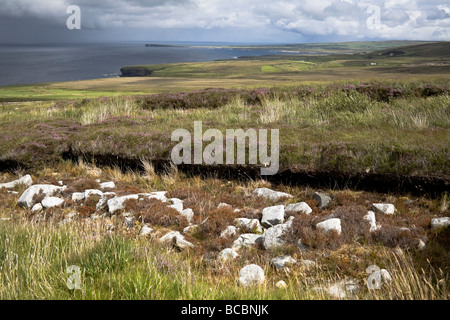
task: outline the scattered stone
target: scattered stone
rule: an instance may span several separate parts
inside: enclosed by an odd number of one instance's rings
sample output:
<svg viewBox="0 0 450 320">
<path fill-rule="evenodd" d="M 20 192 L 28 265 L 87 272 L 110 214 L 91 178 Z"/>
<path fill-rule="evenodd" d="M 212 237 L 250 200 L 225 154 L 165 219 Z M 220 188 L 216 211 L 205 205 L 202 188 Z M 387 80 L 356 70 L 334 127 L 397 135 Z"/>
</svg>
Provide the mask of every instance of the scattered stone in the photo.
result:
<svg viewBox="0 0 450 320">
<path fill-rule="evenodd" d="M 21 184 L 26 186 L 29 187 L 30 187 L 33 183 L 32 179 L 30 175 L 26 175 L 24 176 L 11 182 L 5 183 L 0 184 L 0 189 L 4 188 L 7 189 L 12 189 Z"/>
<path fill-rule="evenodd" d="M 316 228 L 321 230 L 327 233 L 333 230 L 334 231 L 335 231 L 340 235 L 342 231 L 341 226 L 341 220 L 338 218 L 331 218 L 333 219 L 329 219 L 317 224 L 316 227 Z"/>
<path fill-rule="evenodd" d="M 80 201 L 85 199 L 85 193 L 83 192 L 76 192 L 72 194 L 72 200 L 75 201 Z"/>
<path fill-rule="evenodd" d="M 170 200 L 169 198 L 169 203 L 171 203 L 172 204 L 168 206 L 178 211 L 180 213 L 182 213 L 183 209 L 183 204 L 182 200 L 181 200 L 177 198 L 171 198 Z"/>
<path fill-rule="evenodd" d="M 43 210 L 43 207 L 41 203 L 37 203 L 32 207 L 31 212 L 39 212 Z"/>
<path fill-rule="evenodd" d="M 294 264 L 298 261 L 292 257 L 288 255 L 283 255 L 285 256 L 274 257 L 276 258 L 271 259 L 270 263 L 278 270 L 282 269 L 287 266 L 290 265 Z"/>
<path fill-rule="evenodd" d="M 233 242 L 232 249 L 237 250 L 243 247 L 246 247 L 253 246 L 258 243 L 262 240 L 262 236 L 261 235 L 250 233 L 246 233 L 248 234 L 244 234 L 240 235 L 238 239 Z"/>
<path fill-rule="evenodd" d="M 296 243 L 298 248 L 302 251 L 307 251 L 308 249 L 308 247 L 304 244 L 302 242 L 300 238 L 296 241 L 298 242 Z"/>
<path fill-rule="evenodd" d="M 426 245 L 424 241 L 420 239 L 418 239 L 417 249 L 421 251 L 425 249 Z"/>
<path fill-rule="evenodd" d="M 103 192 L 99 190 L 95 189 L 87 189 L 89 190 L 85 190 L 84 195 L 85 195 L 85 199 L 87 199 L 91 196 L 93 195 L 97 195 L 101 197 L 103 197 Z"/>
<path fill-rule="evenodd" d="M 116 188 L 116 186 L 114 182 L 112 181 L 108 181 L 110 182 L 106 182 L 100 183 L 100 188 L 103 189 L 112 189 Z"/>
<path fill-rule="evenodd" d="M 370 226 L 370 232 L 374 232 L 378 230 L 381 226 L 379 226 L 376 224 L 376 220 L 375 213 L 372 211 L 368 211 L 367 216 L 366 214 L 363 218 L 369 222 Z"/>
<path fill-rule="evenodd" d="M 8 194 L 18 195 L 19 193 L 20 192 L 14 191 L 7 191 Z"/>
<path fill-rule="evenodd" d="M 236 218 L 234 222 L 235 222 L 236 227 L 240 228 L 243 232 L 252 233 L 262 233 L 263 229 L 258 219 L 238 218 Z"/>
<path fill-rule="evenodd" d="M 183 234 L 191 234 L 196 232 L 196 231 L 199 227 L 199 225 L 192 225 L 185 227 L 183 230 Z"/>
<path fill-rule="evenodd" d="M 299 264 L 305 268 L 308 269 L 314 268 L 316 266 L 316 262 L 311 260 L 301 260 L 297 263 Z"/>
<path fill-rule="evenodd" d="M 442 228 L 450 226 L 450 217 L 443 217 L 439 218 L 435 218 L 431 220 L 431 228 L 433 229 Z"/>
<path fill-rule="evenodd" d="M 175 237 L 180 236 L 181 236 L 180 232 L 176 231 L 170 231 L 159 239 L 160 242 L 169 243 L 169 242 L 173 242 Z"/>
<path fill-rule="evenodd" d="M 239 284 L 244 286 L 255 285 L 259 285 L 264 283 L 265 279 L 264 270 L 260 267 L 259 266 L 254 264 L 251 264 L 244 267 L 240 270 L 239 279 Z"/>
<path fill-rule="evenodd" d="M 45 195 L 46 196 L 52 196 L 61 191 L 62 187 L 53 185 L 44 184 L 41 184 L 37 185 L 33 185 L 29 187 L 29 188 L 25 190 L 18 200 L 18 204 L 23 207 L 30 208 L 35 204 L 35 200 L 33 198 L 41 193 Z"/>
<path fill-rule="evenodd" d="M 325 193 L 315 192 L 313 198 L 315 200 L 318 202 L 318 207 L 321 209 L 327 207 L 332 199 L 331 198 L 328 194 Z"/>
<path fill-rule="evenodd" d="M 237 233 L 237 228 L 234 226 L 229 226 L 223 230 L 220 235 L 221 238 L 230 238 L 234 237 Z"/>
<path fill-rule="evenodd" d="M 186 217 L 187 220 L 190 224 L 194 216 L 194 213 L 192 209 L 188 208 L 186 209 L 181 211 L 181 215 L 185 217 Z"/>
<path fill-rule="evenodd" d="M 278 224 L 282 224 L 284 221 L 284 216 L 285 212 L 284 207 L 283 205 L 277 205 L 279 206 L 275 206 L 264 208 L 262 212 L 262 217 L 261 224 L 264 226 L 269 228 Z"/>
<path fill-rule="evenodd" d="M 255 195 L 272 201 L 277 201 L 283 198 L 292 198 L 293 196 L 287 193 L 275 191 L 267 188 L 258 188 L 253 191 L 254 196 Z"/>
<path fill-rule="evenodd" d="M 290 212 L 303 213 L 307 215 L 309 215 L 312 211 L 312 210 L 309 205 L 305 202 L 299 202 L 301 203 L 297 203 L 289 204 L 285 209 L 286 212 Z"/>
<path fill-rule="evenodd" d="M 226 203 L 219 203 L 218 208 L 230 207 L 232 206 Z"/>
<path fill-rule="evenodd" d="M 357 280 L 352 278 L 348 279 L 347 279 L 339 281 L 333 284 L 329 287 L 327 288 L 327 292 L 333 297 L 339 299 L 343 299 L 347 297 L 347 296 L 357 292 L 360 288 L 360 287 Z"/>
<path fill-rule="evenodd" d="M 382 282 L 382 284 L 384 284 L 388 283 L 392 281 L 392 278 L 389 272 L 385 269 L 381 269 L 380 271 Z"/>
<path fill-rule="evenodd" d="M 193 248 L 194 248 L 194 244 L 193 244 L 190 242 L 185 240 L 183 236 L 181 234 L 174 237 L 174 245 L 180 249 Z"/>
<path fill-rule="evenodd" d="M 57 197 L 50 197 L 48 196 L 44 198 L 41 203 L 43 207 L 47 209 L 48 208 L 56 207 L 62 205 L 64 201 L 65 200 Z"/>
<path fill-rule="evenodd" d="M 60 186 L 64 186 L 62 185 L 64 184 L 62 180 L 59 180 L 58 183 Z"/>
<path fill-rule="evenodd" d="M 237 252 L 234 250 L 230 248 L 225 248 L 227 249 L 223 249 L 218 255 L 218 259 L 222 261 L 225 261 L 235 259 L 239 256 Z"/>
<path fill-rule="evenodd" d="M 152 233 L 153 231 L 154 230 L 147 225 L 149 224 L 144 224 L 141 229 L 139 233 L 140 236 L 144 236 Z"/>
<path fill-rule="evenodd" d="M 163 202 L 167 202 L 168 200 L 165 195 L 167 194 L 167 191 L 156 191 L 158 192 L 144 193 L 138 194 L 139 197 L 144 197 L 150 199 L 155 199 L 159 200 Z"/>
<path fill-rule="evenodd" d="M 124 203 L 126 200 L 133 199 L 138 200 L 140 196 L 136 195 L 128 195 L 126 196 L 116 197 L 108 200 L 107 203 L 107 205 L 109 209 L 109 213 L 112 214 L 119 210 L 123 210 L 125 208 Z"/>
<path fill-rule="evenodd" d="M 262 244 L 266 250 L 272 249 L 281 246 L 285 243 L 283 237 L 285 233 L 289 228 L 289 224 L 279 224 L 277 225 L 272 227 L 266 230 L 264 234 L 263 235 Z"/>
<path fill-rule="evenodd" d="M 391 215 L 395 213 L 395 207 L 393 204 L 381 203 L 376 203 L 372 204 L 372 209 L 373 211 L 385 214 Z"/>
<path fill-rule="evenodd" d="M 280 289 L 286 289 L 287 287 L 287 285 L 285 281 L 281 280 L 277 282 L 275 286 Z"/>
</svg>

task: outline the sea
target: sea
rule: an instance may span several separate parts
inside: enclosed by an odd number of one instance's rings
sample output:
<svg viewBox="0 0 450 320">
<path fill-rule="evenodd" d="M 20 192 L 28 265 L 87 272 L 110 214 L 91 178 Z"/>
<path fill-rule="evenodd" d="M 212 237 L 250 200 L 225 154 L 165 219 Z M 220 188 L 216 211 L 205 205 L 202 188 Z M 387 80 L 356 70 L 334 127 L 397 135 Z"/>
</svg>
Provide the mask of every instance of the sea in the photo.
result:
<svg viewBox="0 0 450 320">
<path fill-rule="evenodd" d="M 275 50 L 265 49 L 233 48 L 224 48 L 225 45 L 230 46 L 234 44 L 212 43 L 154 43 L 162 46 L 154 46 L 146 47 L 144 42 L 134 43 L 74 44 L 34 45 L 0 45 L 0 86 L 30 84 L 65 81 L 71 81 L 119 77 L 121 67 L 133 65 L 210 61 L 224 59 L 236 59 L 243 56 L 257 56 L 283 53 Z"/>
</svg>

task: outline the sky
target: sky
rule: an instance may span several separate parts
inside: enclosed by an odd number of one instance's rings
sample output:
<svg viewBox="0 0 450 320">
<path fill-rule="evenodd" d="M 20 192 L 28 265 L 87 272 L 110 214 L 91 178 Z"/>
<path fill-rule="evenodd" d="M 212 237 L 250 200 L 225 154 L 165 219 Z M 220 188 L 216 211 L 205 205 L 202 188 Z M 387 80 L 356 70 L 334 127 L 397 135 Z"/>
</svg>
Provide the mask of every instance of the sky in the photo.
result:
<svg viewBox="0 0 450 320">
<path fill-rule="evenodd" d="M 203 42 L 256 43 L 298 43 L 376 40 L 450 40 L 450 0 L 389 0 L 385 1 L 371 0 L 305 0 L 301 1 L 255 0 L 79 0 L 0 0 L 0 44 L 19 43 L 68 43 L 132 41 L 161 42 L 188 41 Z M 73 11 L 67 13 L 67 9 L 71 4 L 80 7 L 80 29 L 68 29 L 66 22 L 72 18 Z"/>
</svg>

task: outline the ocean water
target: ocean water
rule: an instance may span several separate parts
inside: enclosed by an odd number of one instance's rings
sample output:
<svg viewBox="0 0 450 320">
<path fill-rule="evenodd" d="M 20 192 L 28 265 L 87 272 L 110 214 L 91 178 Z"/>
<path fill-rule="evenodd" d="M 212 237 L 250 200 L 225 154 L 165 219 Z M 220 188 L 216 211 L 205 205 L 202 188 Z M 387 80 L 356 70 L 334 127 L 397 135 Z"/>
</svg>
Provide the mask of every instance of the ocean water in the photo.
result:
<svg viewBox="0 0 450 320">
<path fill-rule="evenodd" d="M 0 44 L 0 86 L 40 83 L 62 81 L 71 81 L 93 79 L 109 77 L 118 77 L 120 73 L 120 68 L 127 65 L 154 64 L 180 62 L 196 62 L 235 58 L 242 56 L 257 56 L 277 53 L 275 51 L 265 50 L 220 48 L 211 43 L 205 48 L 193 47 L 145 47 L 145 43 L 119 43 L 117 44 L 89 44 L 10 46 Z"/>
</svg>

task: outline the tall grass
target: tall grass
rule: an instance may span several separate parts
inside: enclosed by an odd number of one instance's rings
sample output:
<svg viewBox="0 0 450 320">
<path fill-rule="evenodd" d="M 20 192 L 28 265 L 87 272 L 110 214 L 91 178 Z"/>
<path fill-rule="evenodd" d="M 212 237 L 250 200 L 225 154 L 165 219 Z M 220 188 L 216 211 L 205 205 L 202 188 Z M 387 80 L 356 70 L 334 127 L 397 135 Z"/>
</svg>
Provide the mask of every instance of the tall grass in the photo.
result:
<svg viewBox="0 0 450 320">
<path fill-rule="evenodd" d="M 120 98 L 119 96 L 115 96 L 108 99 L 98 99 L 90 101 L 87 106 L 83 107 L 83 112 L 80 117 L 80 124 L 85 125 L 104 121 L 111 117 L 116 116 L 134 116 L 139 109 L 137 101 L 133 99 Z"/>
</svg>

